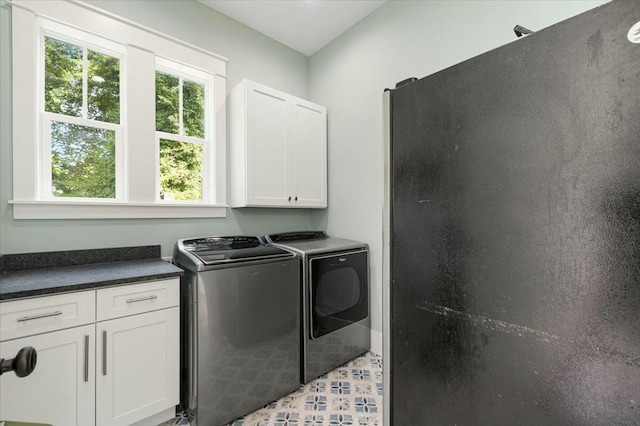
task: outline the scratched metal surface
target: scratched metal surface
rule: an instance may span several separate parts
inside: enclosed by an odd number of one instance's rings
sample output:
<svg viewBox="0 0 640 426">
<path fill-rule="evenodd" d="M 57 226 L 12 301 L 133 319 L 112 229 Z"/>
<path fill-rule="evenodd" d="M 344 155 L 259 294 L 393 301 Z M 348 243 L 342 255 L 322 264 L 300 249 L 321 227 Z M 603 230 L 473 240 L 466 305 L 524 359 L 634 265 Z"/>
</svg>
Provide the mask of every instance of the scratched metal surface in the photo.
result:
<svg viewBox="0 0 640 426">
<path fill-rule="evenodd" d="M 640 45 L 627 41 L 628 28 L 640 20 L 640 2 L 616 1 L 392 92 L 392 216 L 391 409 L 393 425 L 640 425 Z"/>
</svg>

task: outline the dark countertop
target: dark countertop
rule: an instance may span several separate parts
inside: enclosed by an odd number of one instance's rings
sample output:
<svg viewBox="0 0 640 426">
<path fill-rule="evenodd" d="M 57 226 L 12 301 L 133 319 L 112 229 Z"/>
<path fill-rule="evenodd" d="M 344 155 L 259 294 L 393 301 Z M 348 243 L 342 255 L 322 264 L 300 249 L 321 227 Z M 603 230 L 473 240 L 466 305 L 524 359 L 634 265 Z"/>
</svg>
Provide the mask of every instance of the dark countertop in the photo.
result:
<svg viewBox="0 0 640 426">
<path fill-rule="evenodd" d="M 10 255 L 2 256 L 0 264 L 0 301 L 5 300 L 89 289 L 168 278 L 177 277 L 183 274 L 183 270 L 159 258 L 159 246 L 157 250 L 147 250 L 140 254 L 140 248 L 122 249 L 105 249 L 68 252 L 37 253 L 25 255 Z M 30 259 L 32 268 L 28 268 L 24 258 Z M 126 260 L 126 253 L 132 253 L 133 260 Z M 56 261 L 57 266 L 52 266 L 52 258 Z M 74 255 L 64 257 L 65 253 Z M 65 257 L 74 259 L 66 261 Z"/>
</svg>

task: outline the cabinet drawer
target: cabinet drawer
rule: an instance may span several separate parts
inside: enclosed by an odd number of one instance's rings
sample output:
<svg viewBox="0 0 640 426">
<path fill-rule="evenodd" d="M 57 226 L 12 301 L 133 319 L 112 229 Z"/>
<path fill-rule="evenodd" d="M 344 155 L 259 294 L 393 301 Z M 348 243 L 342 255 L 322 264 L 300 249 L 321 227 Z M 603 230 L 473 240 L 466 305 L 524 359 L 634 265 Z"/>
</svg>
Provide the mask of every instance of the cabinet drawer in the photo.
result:
<svg viewBox="0 0 640 426">
<path fill-rule="evenodd" d="M 170 279 L 158 281 L 148 282 L 140 284 L 133 284 L 97 290 L 97 321 L 107 320 L 126 316 L 170 307 L 179 306 L 179 279 Z"/>
<path fill-rule="evenodd" d="M 85 292 L 73 293 L 0 303 L 0 341 L 12 339 L 78 326 L 95 322 L 96 315 L 95 308 L 95 292 L 90 290 Z"/>
</svg>

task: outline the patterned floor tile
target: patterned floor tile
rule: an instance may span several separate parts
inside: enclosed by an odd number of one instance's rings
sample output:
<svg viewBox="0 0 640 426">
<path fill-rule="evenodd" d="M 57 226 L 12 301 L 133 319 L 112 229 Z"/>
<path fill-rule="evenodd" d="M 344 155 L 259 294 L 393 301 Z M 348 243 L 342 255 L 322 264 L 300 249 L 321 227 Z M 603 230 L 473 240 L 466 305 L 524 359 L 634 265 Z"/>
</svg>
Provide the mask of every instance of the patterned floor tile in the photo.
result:
<svg viewBox="0 0 640 426">
<path fill-rule="evenodd" d="M 232 422 L 228 426 L 382 426 L 382 361 L 380 356 L 372 353 L 367 353 L 339 367 L 302 387 L 297 391 L 254 412 Z"/>
</svg>

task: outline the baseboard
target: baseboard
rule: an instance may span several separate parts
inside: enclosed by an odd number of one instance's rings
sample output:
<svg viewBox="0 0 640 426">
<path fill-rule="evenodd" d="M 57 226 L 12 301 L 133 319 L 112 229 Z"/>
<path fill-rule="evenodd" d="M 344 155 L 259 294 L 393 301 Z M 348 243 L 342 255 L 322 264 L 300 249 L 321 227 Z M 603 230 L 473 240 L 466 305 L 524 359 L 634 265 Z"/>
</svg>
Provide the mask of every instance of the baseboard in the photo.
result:
<svg viewBox="0 0 640 426">
<path fill-rule="evenodd" d="M 382 333 L 374 330 L 371 330 L 370 335 L 371 333 L 371 336 L 370 351 L 380 356 L 382 356 L 383 352 L 383 344 Z"/>
</svg>

